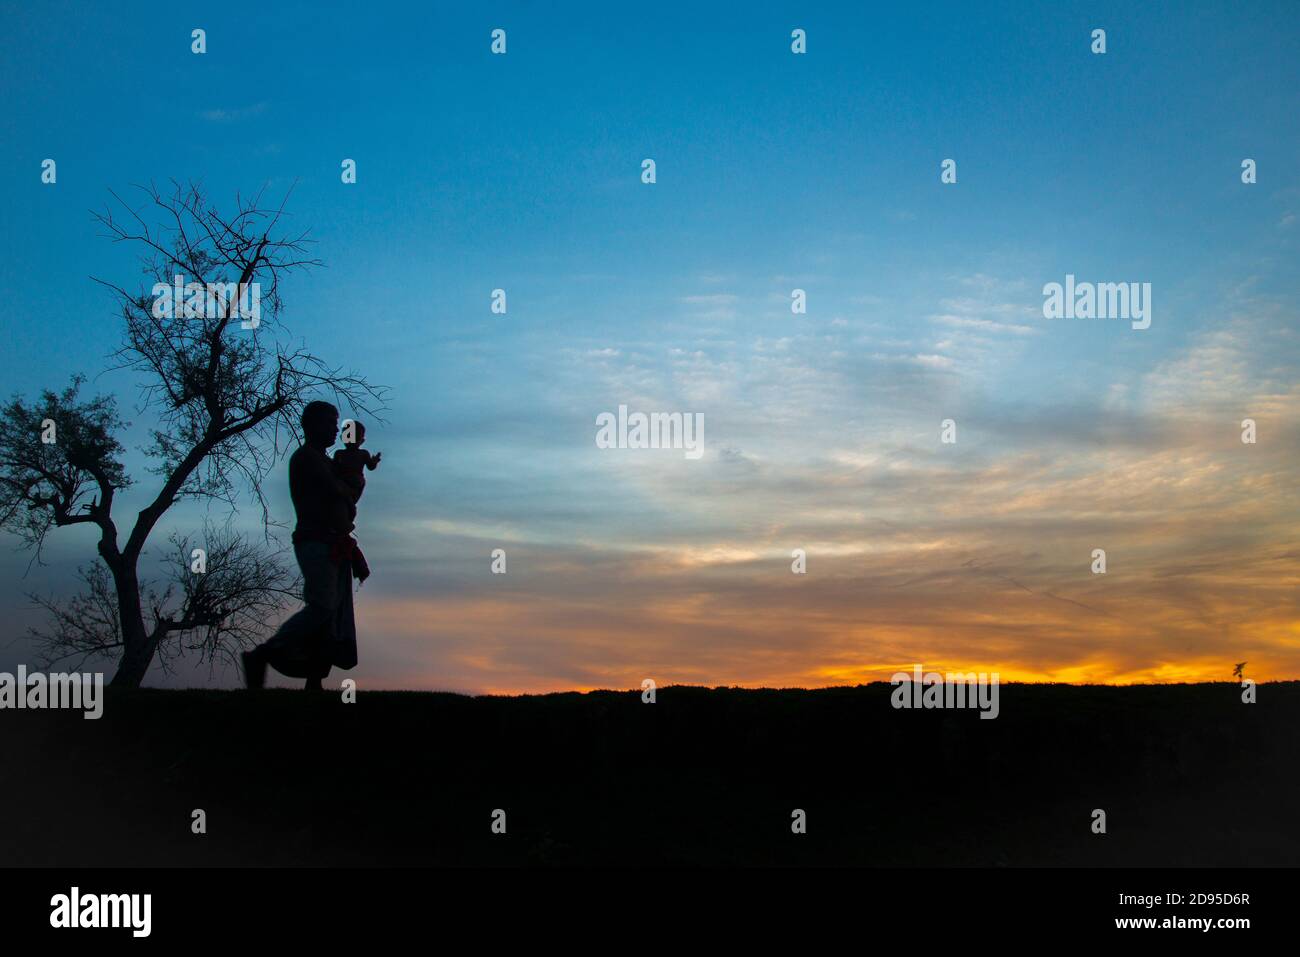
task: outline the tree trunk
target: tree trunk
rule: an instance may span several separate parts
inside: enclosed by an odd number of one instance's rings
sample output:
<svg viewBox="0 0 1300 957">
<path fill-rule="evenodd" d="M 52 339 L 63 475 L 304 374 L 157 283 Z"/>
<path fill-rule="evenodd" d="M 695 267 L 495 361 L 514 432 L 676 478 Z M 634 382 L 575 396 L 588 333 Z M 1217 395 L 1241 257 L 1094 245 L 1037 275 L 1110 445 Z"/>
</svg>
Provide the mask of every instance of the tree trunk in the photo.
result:
<svg viewBox="0 0 1300 957">
<path fill-rule="evenodd" d="M 123 560 L 113 571 L 118 598 L 119 616 L 123 641 L 123 654 L 116 672 L 110 682 L 112 687 L 139 688 L 151 664 L 157 645 L 157 637 L 148 633 L 145 628 L 141 608 L 138 579 L 133 560 Z"/>
<path fill-rule="evenodd" d="M 127 645 L 114 675 L 109 685 L 116 688 L 138 688 L 146 675 L 151 664 L 156 648 L 156 642 L 147 635 L 141 641 Z"/>
</svg>

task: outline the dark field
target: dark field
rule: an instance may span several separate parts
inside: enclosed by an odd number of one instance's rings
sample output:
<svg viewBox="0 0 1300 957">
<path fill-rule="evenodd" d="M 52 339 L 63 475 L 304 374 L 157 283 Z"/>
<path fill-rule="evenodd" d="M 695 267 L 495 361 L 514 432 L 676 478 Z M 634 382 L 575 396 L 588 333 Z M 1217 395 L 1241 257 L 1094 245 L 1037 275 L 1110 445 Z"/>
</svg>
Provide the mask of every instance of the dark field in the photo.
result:
<svg viewBox="0 0 1300 957">
<path fill-rule="evenodd" d="M 1242 704 L 1237 684 L 1138 686 L 1003 685 L 1000 718 L 980 721 L 977 711 L 915 711 L 890 708 L 888 684 L 818 690 L 660 689 L 652 706 L 630 691 L 477 698 L 435 693 L 361 692 L 355 705 L 342 704 L 337 693 L 168 691 L 110 692 L 100 721 L 83 720 L 79 712 L 0 711 L 4 776 L 0 862 L 6 865 L 625 865 L 1236 866 L 1300 864 L 1300 682 L 1260 685 L 1257 705 Z M 1106 809 L 1108 834 L 1090 833 L 1092 808 Z M 808 833 L 791 834 L 791 810 L 807 811 Z M 191 810 L 207 811 L 207 834 L 191 834 Z M 507 834 L 490 833 L 492 810 L 507 813 Z"/>
</svg>

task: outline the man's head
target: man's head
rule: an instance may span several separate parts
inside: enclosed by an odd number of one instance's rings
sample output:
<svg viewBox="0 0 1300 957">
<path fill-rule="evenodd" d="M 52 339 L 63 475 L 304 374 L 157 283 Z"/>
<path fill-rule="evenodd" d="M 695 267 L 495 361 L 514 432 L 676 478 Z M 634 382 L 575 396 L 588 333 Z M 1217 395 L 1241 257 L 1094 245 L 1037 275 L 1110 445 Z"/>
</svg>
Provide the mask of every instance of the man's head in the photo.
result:
<svg viewBox="0 0 1300 957">
<path fill-rule="evenodd" d="M 304 435 L 308 443 L 326 449 L 334 444 L 338 434 L 338 409 L 328 402 L 318 400 L 310 402 L 304 407 L 300 420 Z"/>
</svg>

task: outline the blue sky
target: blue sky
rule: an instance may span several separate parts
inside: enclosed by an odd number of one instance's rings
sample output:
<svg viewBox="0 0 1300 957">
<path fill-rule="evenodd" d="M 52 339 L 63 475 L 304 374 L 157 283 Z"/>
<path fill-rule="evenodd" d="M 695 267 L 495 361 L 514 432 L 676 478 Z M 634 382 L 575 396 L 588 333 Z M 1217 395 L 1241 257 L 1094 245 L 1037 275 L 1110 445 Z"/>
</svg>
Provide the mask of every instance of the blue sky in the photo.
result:
<svg viewBox="0 0 1300 957">
<path fill-rule="evenodd" d="M 3 6 L 0 278 L 10 294 L 2 382 L 25 395 L 104 368 L 120 333 L 108 296 L 87 277 L 132 278 L 131 252 L 100 237 L 87 212 L 137 182 L 200 179 L 218 204 L 265 186 L 313 236 L 326 267 L 294 278 L 283 320 L 317 352 L 393 389 L 387 421 L 371 425 L 369 446 L 385 452 L 357 528 L 376 573 L 361 595 L 363 677 L 379 685 L 519 690 L 637 684 L 642 671 L 700 683 L 839 683 L 922 660 L 1045 678 L 1116 680 L 1210 674 L 1209 662 L 1250 650 L 1288 678 L 1300 671 L 1295 600 L 1262 584 L 1293 580 L 1296 395 L 1298 10 L 1293 4 L 934 4 L 921 11 L 846 4 L 522 5 L 129 4 Z M 709 452 L 698 468 L 667 455 L 595 455 L 594 416 L 619 405 L 704 413 Z M 1155 315 L 1148 331 L 1106 321 L 1044 321 L 1040 287 L 1069 273 L 1083 280 L 1151 282 Z M 0 602 L 24 622 L 23 588 L 61 589 L 68 567 L 93 555 L 87 529 L 52 536 L 48 568 L 17 582 L 29 556 L 5 551 Z M 1143 569 L 1099 597 L 1066 556 L 1121 539 Z M 1008 578 L 1042 602 L 975 628 L 1012 598 L 988 590 Z M 1235 424 L 1249 414 L 1269 423 L 1254 461 L 1241 460 Z M 803 543 L 827 574 L 791 585 L 788 553 Z M 487 552 L 500 543 L 516 556 L 507 583 L 485 577 Z M 111 372 L 89 386 L 116 395 L 130 419 L 134 382 Z M 1223 563 L 1212 586 L 1176 563 L 1202 552 Z M 930 620 L 937 598 L 910 583 L 939 582 L 953 617 Z M 936 449 L 939 420 L 958 420 L 959 445 Z M 759 595 L 779 595 L 763 624 L 746 620 Z M 1106 612 L 1095 619 L 1046 596 L 1067 595 Z M 288 492 L 278 474 L 267 489 L 287 520 Z M 508 54 L 489 53 L 494 27 L 508 30 Z M 57 185 L 39 183 L 43 158 L 58 160 Z M 1257 160 L 1259 184 L 1240 183 L 1242 158 Z M 788 309 L 794 287 L 808 290 L 807 316 Z M 508 315 L 488 311 L 495 287 L 507 289 Z M 1242 571 L 1265 554 L 1286 574 Z M 808 54 L 789 52 L 794 27 L 808 31 Z M 957 160 L 958 184 L 940 184 L 940 162 Z M 192 28 L 207 30 L 208 53 L 190 53 Z M 342 159 L 357 160 L 357 184 L 339 182 Z M 1107 30 L 1107 53 L 1090 53 L 1090 31 Z M 656 159 L 658 182 L 639 182 L 645 157 Z M 995 569 L 970 583 L 959 569 Z"/>
</svg>

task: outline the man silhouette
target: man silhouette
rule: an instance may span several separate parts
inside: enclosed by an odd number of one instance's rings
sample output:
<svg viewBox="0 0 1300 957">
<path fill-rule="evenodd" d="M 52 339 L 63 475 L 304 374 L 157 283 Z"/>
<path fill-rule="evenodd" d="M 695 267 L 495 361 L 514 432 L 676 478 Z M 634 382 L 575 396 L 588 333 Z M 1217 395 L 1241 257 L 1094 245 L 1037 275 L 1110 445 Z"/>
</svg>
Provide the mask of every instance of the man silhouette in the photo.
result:
<svg viewBox="0 0 1300 957">
<path fill-rule="evenodd" d="M 292 539 L 295 555 L 302 574 L 304 607 L 285 621 L 270 639 L 241 656 L 248 689 L 262 688 L 267 664 L 288 677 L 305 678 L 307 690 L 318 690 L 333 665 L 349 670 L 357 663 L 356 637 L 352 598 L 353 554 L 356 543 L 351 537 L 355 510 L 348 485 L 337 477 L 327 453 L 338 437 L 338 410 L 328 402 L 314 401 L 306 405 L 300 418 L 305 441 L 291 456 L 288 464 L 290 491 L 297 519 Z"/>
</svg>

